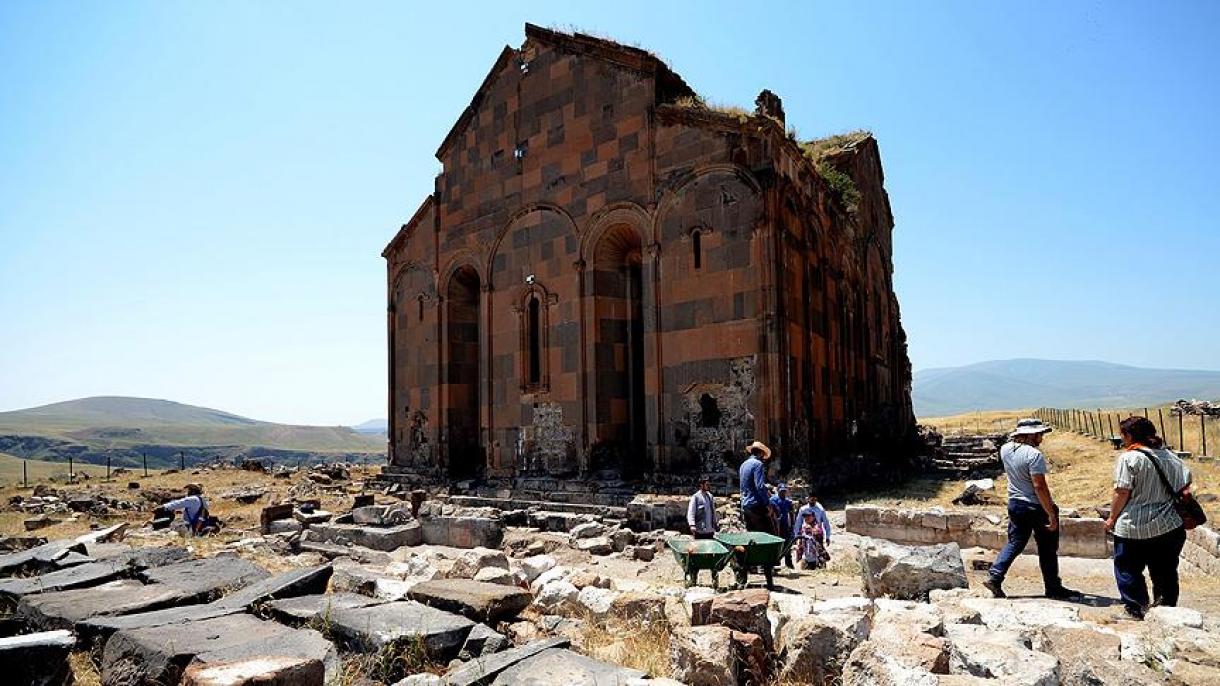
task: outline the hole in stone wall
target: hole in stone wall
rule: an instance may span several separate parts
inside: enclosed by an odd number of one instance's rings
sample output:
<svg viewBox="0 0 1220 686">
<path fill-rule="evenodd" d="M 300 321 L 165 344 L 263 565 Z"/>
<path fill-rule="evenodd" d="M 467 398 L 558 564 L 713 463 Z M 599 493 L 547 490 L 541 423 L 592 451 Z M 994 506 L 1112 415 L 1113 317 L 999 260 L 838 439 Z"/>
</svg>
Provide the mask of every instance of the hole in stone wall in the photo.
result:
<svg viewBox="0 0 1220 686">
<path fill-rule="evenodd" d="M 701 240 L 702 232 L 697 230 L 692 233 L 693 259 L 693 266 L 696 270 L 701 268 Z"/>
<path fill-rule="evenodd" d="M 699 398 L 700 412 L 700 427 L 713 428 L 719 427 L 722 414 L 720 410 L 716 399 L 705 393 Z"/>
</svg>

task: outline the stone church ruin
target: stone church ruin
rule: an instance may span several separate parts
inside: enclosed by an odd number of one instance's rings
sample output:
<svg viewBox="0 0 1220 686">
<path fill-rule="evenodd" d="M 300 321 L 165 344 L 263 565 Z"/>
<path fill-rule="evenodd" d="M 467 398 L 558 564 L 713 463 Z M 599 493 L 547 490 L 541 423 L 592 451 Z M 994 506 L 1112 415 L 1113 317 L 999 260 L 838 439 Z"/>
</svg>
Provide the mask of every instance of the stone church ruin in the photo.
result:
<svg viewBox="0 0 1220 686">
<path fill-rule="evenodd" d="M 684 488 L 701 473 L 730 484 L 744 445 L 757 438 L 773 446 L 781 474 L 800 467 L 817 478 L 846 479 L 867 469 L 889 471 L 899 462 L 914 430 L 906 340 L 892 283 L 892 219 L 876 139 L 864 132 L 802 142 L 787 131 L 781 98 L 764 89 L 751 112 L 710 106 L 662 60 L 643 50 L 584 35 L 563 33 L 527 24 L 521 48 L 506 47 L 435 154 L 443 166 L 431 192 L 382 253 L 387 262 L 390 480 L 480 481 L 551 494 L 592 483 Z"/>
</svg>

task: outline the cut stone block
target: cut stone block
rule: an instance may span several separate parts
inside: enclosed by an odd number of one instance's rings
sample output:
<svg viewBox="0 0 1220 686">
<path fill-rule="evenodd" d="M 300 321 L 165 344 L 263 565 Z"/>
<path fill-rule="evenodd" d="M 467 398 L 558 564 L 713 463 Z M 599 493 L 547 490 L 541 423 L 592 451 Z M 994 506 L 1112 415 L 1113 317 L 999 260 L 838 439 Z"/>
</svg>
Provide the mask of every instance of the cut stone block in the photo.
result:
<svg viewBox="0 0 1220 686">
<path fill-rule="evenodd" d="M 181 607 L 167 607 L 162 609 L 116 616 L 96 616 L 84 619 L 76 624 L 76 631 L 91 640 L 104 642 L 108 637 L 118 631 L 173 625 L 178 625 L 237 614 L 244 612 L 246 608 L 221 606 L 216 603 L 197 605 L 188 605 Z"/>
<path fill-rule="evenodd" d="M 329 563 L 280 573 L 253 583 L 216 601 L 218 606 L 246 607 L 269 600 L 321 593 L 325 591 L 333 572 L 333 568 Z"/>
<path fill-rule="evenodd" d="M 420 525 L 417 521 L 390 527 L 376 527 L 351 524 L 314 524 L 310 526 L 310 540 L 331 543 L 350 543 L 355 545 L 382 551 L 391 551 L 403 546 L 415 546 L 420 544 L 423 539 Z"/>
<path fill-rule="evenodd" d="M 441 579 L 421 582 L 413 586 L 408 594 L 411 599 L 442 610 L 458 613 L 475 620 L 492 624 L 498 621 L 514 617 L 527 607 L 533 599 L 529 592 L 517 587 L 458 579 Z"/>
<path fill-rule="evenodd" d="M 323 686 L 325 682 L 325 666 L 319 659 L 296 657 L 253 657 L 246 659 L 215 664 L 193 664 L 186 669 L 181 682 L 182 686 Z"/>
<path fill-rule="evenodd" d="M 528 684 L 532 686 L 568 686 L 572 684 L 592 684 L 597 686 L 615 684 L 624 684 L 633 679 L 640 679 L 646 676 L 644 672 L 593 659 L 565 649 L 551 648 L 519 662 L 500 673 L 492 683 L 496 686 Z"/>
<path fill-rule="evenodd" d="M 34 686 L 60 686 L 71 682 L 71 669 L 67 658 L 77 641 L 70 631 L 57 630 L 32 634 L 0 638 L 0 670 L 4 683 Z"/>
<path fill-rule="evenodd" d="M 179 683 L 185 665 L 192 663 L 213 666 L 245 661 L 255 657 L 261 660 L 295 659 L 316 660 L 325 665 L 324 680 L 328 681 L 337 675 L 338 659 L 334 645 L 315 630 L 294 629 L 247 615 L 239 614 L 179 625 L 117 631 L 107 642 L 102 657 L 102 681 L 104 686 L 168 684 Z"/>
<path fill-rule="evenodd" d="M 214 557 L 188 561 L 144 571 L 139 576 L 148 583 L 165 585 L 180 590 L 187 602 L 206 602 L 214 599 L 226 591 L 242 588 L 254 582 L 265 579 L 270 576 L 267 571 L 242 558 L 234 557 Z"/>
<path fill-rule="evenodd" d="M 93 586 L 128 576 L 141 569 L 169 564 L 186 558 L 190 555 L 186 549 L 178 547 L 129 549 L 103 560 L 73 566 L 33 577 L 9 580 L 0 584 L 0 596 L 14 599 L 26 595 Z"/>
<path fill-rule="evenodd" d="M 512 645 L 511 641 L 505 636 L 483 624 L 476 624 L 468 635 L 459 654 L 458 659 L 465 661 L 488 656 L 509 649 Z"/>
<path fill-rule="evenodd" d="M 503 541 L 504 530 L 502 522 L 498 519 L 479 517 L 458 517 L 441 516 L 422 519 L 423 542 L 432 545 L 441 545 L 460 548 L 471 548 L 480 547 L 498 549 Z"/>
<path fill-rule="evenodd" d="M 412 601 L 403 601 L 368 607 L 332 610 L 330 620 L 331 632 L 364 652 L 374 652 L 403 641 L 422 640 L 431 658 L 446 661 L 456 656 L 475 623 L 462 616 L 449 613 Z"/>
<path fill-rule="evenodd" d="M 488 656 L 472 660 L 445 674 L 445 683 L 449 686 L 487 686 L 503 671 L 546 650 L 567 648 L 570 644 L 567 639 L 555 638 L 537 641 Z"/>
<path fill-rule="evenodd" d="M 70 629 L 83 620 L 94 617 L 122 615 L 153 610 L 180 603 L 184 597 L 181 591 L 165 585 L 146 585 L 134 580 L 117 580 L 93 587 L 30 595 L 21 599 L 15 612 L 34 628 L 43 630 Z"/>
<path fill-rule="evenodd" d="M 51 571 L 59 568 L 58 560 L 73 552 L 83 556 L 87 553 L 85 543 L 73 540 L 57 540 L 29 549 L 0 556 L 0 576 L 10 576 L 32 572 Z"/>
<path fill-rule="evenodd" d="M 87 619 L 77 625 L 78 631 L 85 635 L 107 637 L 115 631 L 186 623 L 241 613 L 254 604 L 274 598 L 285 598 L 304 593 L 323 591 L 330 576 L 330 565 L 321 566 L 289 571 L 258 582 L 209 604 L 169 608 L 115 617 L 98 617 Z"/>
<path fill-rule="evenodd" d="M 303 624 L 319 619 L 326 624 L 335 610 L 367 607 L 383 603 L 376 598 L 354 593 L 335 593 L 333 594 L 316 594 L 276 600 L 267 603 L 266 608 L 271 617 L 286 624 L 295 625 Z"/>
</svg>

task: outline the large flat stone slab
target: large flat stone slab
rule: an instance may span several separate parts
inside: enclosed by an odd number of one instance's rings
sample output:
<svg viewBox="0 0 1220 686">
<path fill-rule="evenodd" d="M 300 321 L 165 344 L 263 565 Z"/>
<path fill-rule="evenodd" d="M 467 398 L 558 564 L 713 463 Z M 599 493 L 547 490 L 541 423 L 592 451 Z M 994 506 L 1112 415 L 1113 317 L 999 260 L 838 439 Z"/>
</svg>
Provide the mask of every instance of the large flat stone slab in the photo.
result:
<svg viewBox="0 0 1220 686">
<path fill-rule="evenodd" d="M 255 604 L 279 597 L 285 597 L 300 593 L 324 590 L 331 571 L 329 564 L 281 573 L 250 585 L 209 604 L 174 607 L 113 617 L 105 616 L 88 618 L 77 624 L 77 630 L 88 637 L 105 639 L 117 631 L 171 625 L 177 625 L 235 614 L 245 611 Z"/>
<path fill-rule="evenodd" d="M 179 683 L 185 667 L 191 663 L 212 666 L 248 660 L 254 658 L 269 660 L 301 658 L 318 660 L 326 666 L 325 675 L 327 682 L 336 676 L 338 667 L 337 654 L 333 644 L 316 631 L 290 628 L 243 614 L 239 614 L 174 626 L 164 626 L 118 631 L 107 641 L 102 657 L 102 681 L 105 686 L 148 686 Z"/>
<path fill-rule="evenodd" d="M 266 604 L 266 609 L 271 617 L 286 624 L 293 625 L 305 624 L 315 620 L 322 620 L 327 623 L 335 610 L 342 609 L 349 609 L 367 607 L 383 604 L 383 600 L 355 593 L 334 593 L 332 594 L 318 594 L 274 600 Z"/>
<path fill-rule="evenodd" d="M 57 561 L 74 552 L 79 556 L 86 556 L 86 547 L 84 543 L 73 540 L 56 540 L 33 548 L 0 556 L 0 576 L 10 576 L 34 572 L 52 571 L 59 568 Z M 86 557 L 82 562 L 90 561 Z"/>
<path fill-rule="evenodd" d="M 15 599 L 29 594 L 59 591 L 98 585 L 105 582 L 127 577 L 143 569 L 164 565 L 183 560 L 190 555 L 184 547 L 129 549 L 100 560 L 78 565 L 32 577 L 13 579 L 0 583 L 0 598 Z"/>
<path fill-rule="evenodd" d="M 7 684 L 20 684 L 30 686 L 59 686 L 69 682 L 71 669 L 67 657 L 77 641 L 70 631 L 63 630 L 0 638 L 0 680 Z"/>
<path fill-rule="evenodd" d="M 500 673 L 492 683 L 496 686 L 520 686 L 524 684 L 531 686 L 622 686 L 633 679 L 640 679 L 646 676 L 644 672 L 593 659 L 565 649 L 551 648 L 521 661 Z"/>
<path fill-rule="evenodd" d="M 246 608 L 239 606 L 228 607 L 211 604 L 187 605 L 180 607 L 166 607 L 162 609 L 115 616 L 106 615 L 89 617 L 77 622 L 76 629 L 82 636 L 96 642 L 103 641 L 118 630 L 139 629 L 162 626 L 178 625 L 237 614 L 244 612 Z"/>
<path fill-rule="evenodd" d="M 477 658 L 463 664 L 445 675 L 444 682 L 447 686 L 487 686 L 503 671 L 524 660 L 550 649 L 561 649 L 569 647 L 570 643 L 567 639 L 553 638 L 536 641 L 485 657 Z"/>
<path fill-rule="evenodd" d="M 407 594 L 409 598 L 439 609 L 460 614 L 474 620 L 491 624 L 517 615 L 532 602 L 532 594 L 519 587 L 460 579 L 438 579 L 416 583 Z"/>
<path fill-rule="evenodd" d="M 324 593 L 333 573 L 333 568 L 329 563 L 280 573 L 252 584 L 227 595 L 215 602 L 220 606 L 248 607 L 254 604 L 276 599 Z"/>
<path fill-rule="evenodd" d="M 424 541 L 420 525 L 416 520 L 402 525 L 384 527 L 334 523 L 312 524 L 309 528 L 308 540 L 336 544 L 351 544 L 381 551 L 391 551 L 403 546 L 416 546 Z"/>
<path fill-rule="evenodd" d="M 237 557 L 215 557 L 188 561 L 146 570 L 138 575 L 149 584 L 161 584 L 181 591 L 185 602 L 205 602 L 213 600 L 228 591 L 244 588 L 252 583 L 266 579 L 270 576 L 268 572 L 247 560 Z"/>
<path fill-rule="evenodd" d="M 181 686 L 325 686 L 325 665 L 318 659 L 298 657 L 253 657 L 213 664 L 195 663 L 188 667 L 184 673 Z"/>
<path fill-rule="evenodd" d="M 330 617 L 330 630 L 360 651 L 375 652 L 387 646 L 406 641 L 422 640 L 431 658 L 446 661 L 456 656 L 474 624 L 472 620 L 412 601 L 402 601 L 367 607 L 332 610 Z"/>
<path fill-rule="evenodd" d="M 180 603 L 184 597 L 181 591 L 165 585 L 146 585 L 134 580 L 127 579 L 109 582 L 93 587 L 31 595 L 21 598 L 15 613 L 32 627 L 39 630 L 72 629 L 77 623 L 92 617 L 121 615 L 157 609 Z"/>
</svg>

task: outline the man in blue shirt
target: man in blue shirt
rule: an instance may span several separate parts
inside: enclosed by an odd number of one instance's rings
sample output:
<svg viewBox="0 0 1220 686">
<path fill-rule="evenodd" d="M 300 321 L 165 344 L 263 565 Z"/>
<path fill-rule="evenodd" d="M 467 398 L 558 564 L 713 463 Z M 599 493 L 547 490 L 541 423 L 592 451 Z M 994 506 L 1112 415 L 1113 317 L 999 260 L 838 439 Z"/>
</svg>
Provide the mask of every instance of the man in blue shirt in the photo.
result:
<svg viewBox="0 0 1220 686">
<path fill-rule="evenodd" d="M 778 535 L 788 541 L 793 541 L 793 503 L 788 497 L 788 487 L 784 484 L 780 484 L 777 489 L 777 494 L 769 498 L 776 517 L 778 526 Z M 784 562 L 789 569 L 794 569 L 791 554 L 791 547 L 785 549 Z"/>
<path fill-rule="evenodd" d="M 739 483 L 743 521 L 748 531 L 760 531 L 777 536 L 776 523 L 770 504 L 770 496 L 766 484 L 766 466 L 771 458 L 771 451 L 766 445 L 755 440 L 745 451 L 750 455 L 739 468 Z"/>
</svg>

